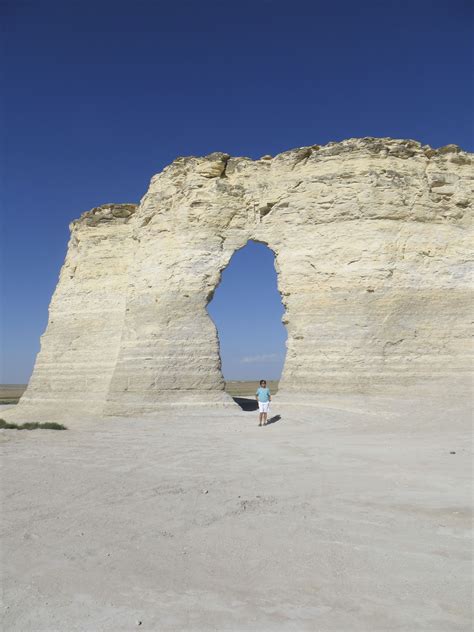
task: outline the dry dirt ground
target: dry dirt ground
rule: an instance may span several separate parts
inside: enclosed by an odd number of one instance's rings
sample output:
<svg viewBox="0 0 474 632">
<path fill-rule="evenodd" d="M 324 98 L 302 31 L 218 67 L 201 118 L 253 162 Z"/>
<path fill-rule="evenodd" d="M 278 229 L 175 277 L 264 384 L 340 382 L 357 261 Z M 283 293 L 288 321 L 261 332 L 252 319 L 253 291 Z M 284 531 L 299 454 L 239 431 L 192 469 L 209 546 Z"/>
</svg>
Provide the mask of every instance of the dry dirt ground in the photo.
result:
<svg viewBox="0 0 474 632">
<path fill-rule="evenodd" d="M 2 431 L 2 581 L 4 592 L 3 630 L 10 632 L 200 631 L 304 632 L 467 631 L 472 627 L 471 453 L 472 437 L 468 411 L 455 403 L 448 408 L 437 401 L 321 397 L 317 408 L 273 405 L 273 423 L 258 429 L 255 412 L 228 411 L 134 419 L 65 420 L 69 431 Z"/>
</svg>

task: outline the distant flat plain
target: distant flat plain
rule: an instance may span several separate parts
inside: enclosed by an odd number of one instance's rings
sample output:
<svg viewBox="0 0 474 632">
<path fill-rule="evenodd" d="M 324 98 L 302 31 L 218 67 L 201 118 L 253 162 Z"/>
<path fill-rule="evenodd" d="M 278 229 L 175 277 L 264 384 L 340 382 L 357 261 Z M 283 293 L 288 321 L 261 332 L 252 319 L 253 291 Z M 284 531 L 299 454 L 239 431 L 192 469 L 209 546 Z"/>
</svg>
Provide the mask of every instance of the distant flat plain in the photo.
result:
<svg viewBox="0 0 474 632">
<path fill-rule="evenodd" d="M 226 392 L 233 397 L 240 396 L 244 397 L 248 396 L 254 397 L 259 384 L 257 379 L 254 381 L 227 381 L 225 387 Z M 278 386 L 279 382 L 276 380 L 269 380 L 267 385 L 272 395 L 276 394 L 278 390 Z"/>
<path fill-rule="evenodd" d="M 235 381 L 227 381 L 225 388 L 226 392 L 233 397 L 239 396 L 243 397 L 248 396 L 254 396 L 256 389 L 258 386 L 258 381 Z M 16 404 L 28 385 L 25 384 L 0 384 L 0 404 Z M 278 380 L 270 380 L 267 384 L 272 394 L 276 394 L 278 390 Z"/>
<path fill-rule="evenodd" d="M 0 405 L 5 404 L 16 404 L 26 388 L 27 384 L 0 384 Z"/>
</svg>

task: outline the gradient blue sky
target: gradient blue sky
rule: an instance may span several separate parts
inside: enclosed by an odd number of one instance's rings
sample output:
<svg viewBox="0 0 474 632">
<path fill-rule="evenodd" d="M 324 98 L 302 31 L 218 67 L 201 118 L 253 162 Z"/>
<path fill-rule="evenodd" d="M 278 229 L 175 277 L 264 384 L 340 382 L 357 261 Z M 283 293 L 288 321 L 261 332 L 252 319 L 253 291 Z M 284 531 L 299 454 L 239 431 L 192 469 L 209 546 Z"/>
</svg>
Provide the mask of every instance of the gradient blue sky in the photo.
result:
<svg viewBox="0 0 474 632">
<path fill-rule="evenodd" d="M 179 155 L 203 155 L 217 150 L 254 157 L 295 147 L 359 136 L 387 136 L 418 139 L 435 147 L 454 142 L 472 151 L 472 4 L 470 0 L 326 1 L 241 0 L 232 3 L 210 0 L 187 2 L 96 0 L 0 0 L 0 9 L 6 70 L 2 76 L 2 291 L 2 382 L 23 382 L 28 379 L 47 319 L 47 308 L 65 254 L 69 222 L 86 210 L 105 202 L 139 201 L 151 176 Z M 212 315 L 222 330 L 224 368 L 229 377 L 253 377 L 256 370 L 273 377 L 274 358 L 257 367 L 237 359 L 255 356 L 280 357 L 284 352 L 277 293 L 264 309 L 256 310 L 252 271 L 263 268 L 269 271 L 268 284 L 276 286 L 266 249 L 252 246 L 237 254 L 219 290 Z M 237 292 L 244 317 L 235 318 Z M 272 335 L 263 335 L 266 326 Z"/>
</svg>

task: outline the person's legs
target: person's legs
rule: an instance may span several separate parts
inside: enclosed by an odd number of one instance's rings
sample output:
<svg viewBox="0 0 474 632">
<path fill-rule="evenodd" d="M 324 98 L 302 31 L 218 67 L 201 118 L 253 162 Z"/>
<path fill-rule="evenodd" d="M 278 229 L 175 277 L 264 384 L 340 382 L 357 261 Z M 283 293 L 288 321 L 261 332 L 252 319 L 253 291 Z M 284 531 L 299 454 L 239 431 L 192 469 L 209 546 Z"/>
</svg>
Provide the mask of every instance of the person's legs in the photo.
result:
<svg viewBox="0 0 474 632">
<path fill-rule="evenodd" d="M 267 417 L 269 405 L 267 402 L 263 404 L 263 425 L 266 425 L 267 421 Z"/>
<path fill-rule="evenodd" d="M 262 426 L 263 416 L 263 410 L 262 403 L 260 402 L 258 402 L 259 410 L 259 426 Z"/>
</svg>

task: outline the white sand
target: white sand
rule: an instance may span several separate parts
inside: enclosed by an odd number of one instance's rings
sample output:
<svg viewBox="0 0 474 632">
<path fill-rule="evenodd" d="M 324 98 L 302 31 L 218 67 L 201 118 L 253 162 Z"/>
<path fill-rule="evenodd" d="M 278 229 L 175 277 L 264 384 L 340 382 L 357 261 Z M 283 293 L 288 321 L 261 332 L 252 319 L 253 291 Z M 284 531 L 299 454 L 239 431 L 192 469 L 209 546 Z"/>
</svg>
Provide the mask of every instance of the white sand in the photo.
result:
<svg viewBox="0 0 474 632">
<path fill-rule="evenodd" d="M 69 422 L 69 431 L 1 431 L 2 455 L 4 630 L 53 632 L 141 630 L 166 631 L 408 631 L 426 630 L 444 632 L 471 630 L 471 432 L 464 413 L 453 408 L 448 412 L 437 403 L 370 401 L 359 397 L 321 401 L 320 408 L 272 409 L 282 420 L 258 429 L 255 414 L 240 412 L 180 418 Z"/>
</svg>

